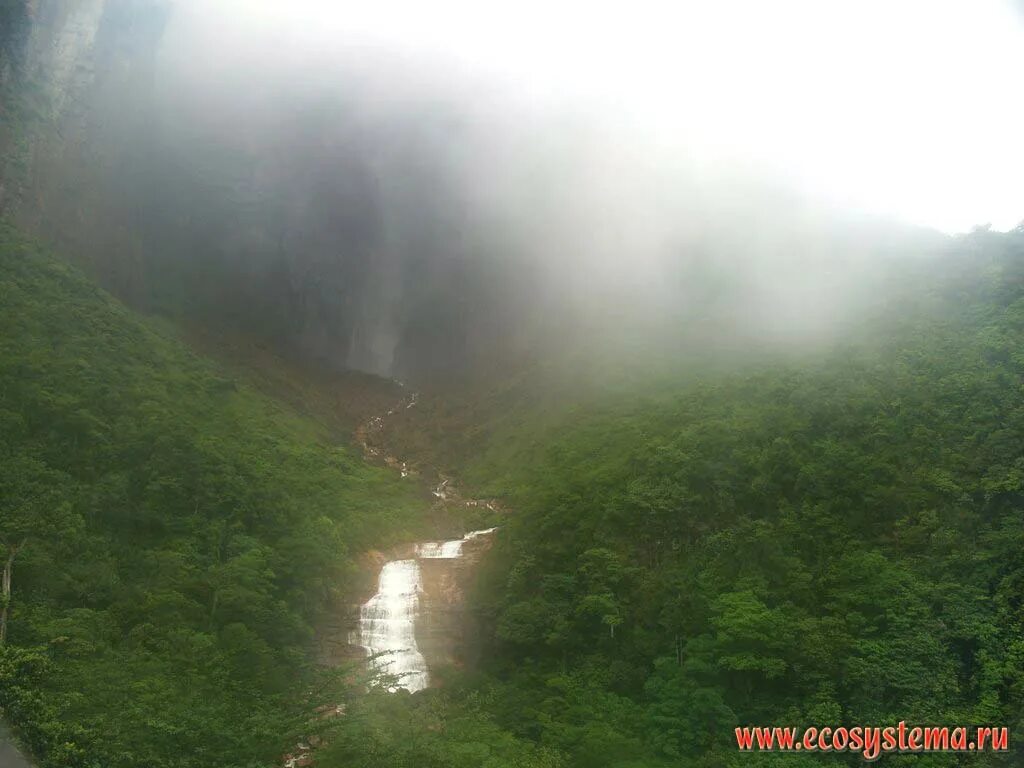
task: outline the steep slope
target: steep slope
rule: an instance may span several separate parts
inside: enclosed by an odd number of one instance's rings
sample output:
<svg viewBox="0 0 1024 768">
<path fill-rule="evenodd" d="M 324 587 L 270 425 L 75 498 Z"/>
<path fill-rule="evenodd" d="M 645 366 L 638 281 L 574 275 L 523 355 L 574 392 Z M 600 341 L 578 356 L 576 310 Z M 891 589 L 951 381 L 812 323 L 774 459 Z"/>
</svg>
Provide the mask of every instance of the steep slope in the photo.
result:
<svg viewBox="0 0 1024 768">
<path fill-rule="evenodd" d="M 62 0 L 10 0 L 1 12 L 10 28 L 0 44 L 0 211 L 83 267 L 91 277 L 134 308 L 247 335 L 331 365 L 447 386 L 544 357 L 568 354 L 578 345 L 606 344 L 626 351 L 641 338 L 670 351 L 709 341 L 745 350 L 782 345 L 799 331 L 805 344 L 841 328 L 879 287 L 869 278 L 885 260 L 942 246 L 938 234 L 829 208 L 822 200 L 774 184 L 754 171 L 711 173 L 611 114 L 592 121 L 585 103 L 537 104 L 514 88 L 434 71 L 429 61 L 337 40 L 325 51 L 300 50 L 282 29 L 249 30 L 257 14 L 234 14 L 224 4 L 158 0 L 96 0 L 70 5 Z M 233 29 L 240 39 L 224 40 L 224 28 Z"/>
<path fill-rule="evenodd" d="M 828 350 L 713 368 L 692 359 L 622 370 L 622 359 L 544 367 L 444 405 L 427 401 L 404 425 L 408 446 L 425 446 L 454 425 L 457 433 L 429 459 L 456 467 L 477 491 L 498 494 L 514 512 L 504 520 L 475 599 L 490 620 L 484 674 L 465 681 L 501 728 L 546 746 L 572 767 L 745 765 L 758 758 L 737 753 L 732 729 L 738 725 L 892 725 L 899 723 L 1024 726 L 1024 666 L 1021 655 L 1024 516 L 1024 230 L 1005 234 L 981 231 L 955 240 L 941 257 L 894 270 L 888 301 Z M 1020 747 L 1010 754 L 930 755 L 921 766 L 1017 765 Z M 818 765 L 817 759 L 784 754 L 784 765 Z"/>
<path fill-rule="evenodd" d="M 45 767 L 264 765 L 288 743 L 307 703 L 314 673 L 309 662 L 312 624 L 356 578 L 355 554 L 370 547 L 415 539 L 419 499 L 395 474 L 367 466 L 353 449 L 332 445 L 322 427 L 258 393 L 205 361 L 5 226 L 0 232 L 0 530 L 4 561 L 14 558 L 6 643 L 0 650 L 0 707 Z"/>
</svg>

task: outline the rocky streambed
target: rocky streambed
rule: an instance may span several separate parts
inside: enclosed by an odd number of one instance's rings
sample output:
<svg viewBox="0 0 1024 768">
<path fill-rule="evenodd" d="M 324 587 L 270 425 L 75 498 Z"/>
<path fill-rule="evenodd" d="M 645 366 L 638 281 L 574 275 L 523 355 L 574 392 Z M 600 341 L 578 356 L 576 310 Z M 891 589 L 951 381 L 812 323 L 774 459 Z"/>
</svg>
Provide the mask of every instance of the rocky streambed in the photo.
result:
<svg viewBox="0 0 1024 768">
<path fill-rule="evenodd" d="M 363 657 L 383 672 L 394 676 L 392 689 L 419 690 L 439 682 L 436 672 L 447 667 L 460 667 L 475 662 L 476 621 L 465 599 L 475 574 L 475 566 L 492 543 L 497 528 L 470 531 L 455 539 L 414 543 L 364 555 L 364 568 L 369 576 L 366 592 L 339 609 L 333 622 L 321 628 L 320 656 L 323 663 L 334 664 Z M 387 465 L 412 482 L 424 482 L 431 473 L 390 454 L 381 439 L 386 419 L 417 406 L 418 394 L 410 393 L 386 413 L 371 418 L 356 430 L 355 437 L 367 461 Z M 436 475 L 430 486 L 435 512 L 484 507 L 497 512 L 493 501 L 462 498 L 451 477 Z M 443 514 L 443 518 L 456 521 L 461 515 Z"/>
<path fill-rule="evenodd" d="M 458 666 L 467 662 L 473 645 L 470 641 L 474 622 L 465 607 L 465 591 L 473 566 L 489 544 L 495 528 L 470 532 L 458 539 L 416 544 L 411 553 L 385 561 L 380 568 L 375 594 L 359 607 L 358 619 L 348 636 L 350 645 L 362 649 L 373 665 L 394 678 L 391 687 L 417 691 L 431 684 L 431 671 L 450 665 Z"/>
</svg>

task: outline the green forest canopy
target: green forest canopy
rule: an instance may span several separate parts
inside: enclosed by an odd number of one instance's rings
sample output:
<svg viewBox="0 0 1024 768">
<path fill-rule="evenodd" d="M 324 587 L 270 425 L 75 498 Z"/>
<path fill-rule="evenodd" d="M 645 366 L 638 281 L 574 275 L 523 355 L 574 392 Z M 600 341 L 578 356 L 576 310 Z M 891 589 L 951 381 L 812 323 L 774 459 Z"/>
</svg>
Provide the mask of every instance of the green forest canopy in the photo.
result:
<svg viewBox="0 0 1024 768">
<path fill-rule="evenodd" d="M 861 333 L 821 356 L 708 376 L 691 384 L 649 387 L 530 421 L 528 405 L 502 421 L 471 474 L 518 509 L 499 539 L 481 598 L 491 614 L 491 647 L 485 656 L 501 725 L 560 751 L 572 766 L 762 765 L 735 751 L 735 725 L 996 724 L 1024 731 L 1024 229 L 1006 235 L 981 231 L 958 240 L 949 254 L 909 271 L 901 305 L 865 322 Z M 1015 755 L 887 757 L 892 765 L 1011 765 L 1021 758 Z M 795 766 L 807 757 L 777 756 L 780 765 Z"/>
<path fill-rule="evenodd" d="M 371 546 L 414 537 L 419 501 L 393 474 L 366 465 L 354 449 L 332 446 L 318 426 L 232 379 L 135 315 L 75 272 L 4 227 L 0 233 L 0 531 L 4 558 L 15 552 L 7 647 L 0 649 L 0 706 L 46 767 L 264 765 L 288 743 L 295 713 L 312 679 L 308 661 L 313 622 L 356 578 L 355 556 Z"/>
<path fill-rule="evenodd" d="M 538 382 L 481 398 L 472 419 L 493 429 L 476 432 L 465 474 L 477 487 L 500 495 L 511 508 L 474 597 L 485 624 L 482 669 L 446 676 L 448 686 L 410 696 L 347 691 L 350 707 L 316 760 L 326 767 L 623 768 L 859 764 L 857 756 L 739 755 L 731 731 L 736 724 L 994 724 L 1024 730 L 1024 397 L 1024 232 L 961 237 L 951 253 L 908 277 L 900 307 L 865 322 L 861 333 L 823 354 L 696 377 L 631 375 L 629 385 L 573 405 L 538 397 Z M 0 270 L 3 539 L 18 545 L 8 644 L 0 654 L 0 704 L 47 767 L 270 765 L 296 727 L 312 683 L 307 641 L 318 611 L 354 577 L 353 552 L 416 534 L 416 505 L 392 477 L 363 465 L 351 451 L 328 446 L 319 427 L 226 376 L 120 306 L 77 274 L 4 230 Z M 885 757 L 888 765 L 1016 765 L 1018 753 Z"/>
</svg>

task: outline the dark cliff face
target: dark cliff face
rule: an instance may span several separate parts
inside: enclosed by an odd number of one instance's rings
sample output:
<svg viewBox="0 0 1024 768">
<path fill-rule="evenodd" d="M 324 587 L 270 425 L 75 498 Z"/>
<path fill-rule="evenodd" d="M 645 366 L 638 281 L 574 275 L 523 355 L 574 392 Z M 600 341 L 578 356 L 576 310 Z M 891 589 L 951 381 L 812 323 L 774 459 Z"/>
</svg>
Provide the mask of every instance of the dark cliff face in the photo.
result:
<svg viewBox="0 0 1024 768">
<path fill-rule="evenodd" d="M 495 84 L 426 69 L 419 62 L 345 40 L 331 41 L 328 54 L 272 35 L 232 47 L 222 20 L 209 20 L 204 4 L 170 0 L 6 0 L 0 45 L 4 121 L 0 127 L 0 210 L 85 265 L 104 285 L 138 308 L 259 337 L 337 367 L 349 367 L 419 383 L 505 369 L 529 357 L 555 357 L 572 346 L 643 342 L 658 350 L 673 349 L 711 325 L 731 343 L 825 335 L 847 315 L 861 298 L 878 294 L 860 280 L 880 255 L 917 250 L 935 240 L 893 225 L 843 223 L 804 200 L 747 182 L 703 184 L 685 162 L 666 162 L 634 136 L 565 109 L 541 111 Z"/>
<path fill-rule="evenodd" d="M 175 64 L 175 8 L 168 2 L 126 0 L 86 3 L 74 14 L 56 0 L 5 3 L 1 67 L 6 91 L 20 100 L 4 110 L 19 120 L 4 144 L 5 211 L 88 266 L 104 285 L 142 309 L 185 315 L 193 322 L 221 324 L 265 336 L 331 364 L 412 379 L 460 368 L 473 346 L 492 347 L 505 292 L 494 265 L 479 263 L 460 230 L 460 202 L 449 170 L 435 159 L 463 140 L 458 115 L 442 103 L 380 103 L 340 77 L 336 88 L 305 88 L 301 80 L 284 89 L 262 90 L 261 73 L 227 72 L 237 83 L 205 83 Z"/>
</svg>

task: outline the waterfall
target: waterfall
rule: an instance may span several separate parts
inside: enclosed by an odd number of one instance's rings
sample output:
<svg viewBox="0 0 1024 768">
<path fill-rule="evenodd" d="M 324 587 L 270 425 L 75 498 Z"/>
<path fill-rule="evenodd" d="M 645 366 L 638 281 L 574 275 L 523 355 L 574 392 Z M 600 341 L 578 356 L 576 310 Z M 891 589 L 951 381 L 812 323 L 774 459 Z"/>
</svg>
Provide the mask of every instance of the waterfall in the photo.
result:
<svg viewBox="0 0 1024 768">
<path fill-rule="evenodd" d="M 494 532 L 496 527 L 482 530 L 470 532 L 460 539 L 441 542 L 426 542 L 416 546 L 416 558 L 456 558 L 461 557 L 463 544 L 468 541 L 483 535 L 487 535 Z"/>
<path fill-rule="evenodd" d="M 361 607 L 359 627 L 355 644 L 360 645 L 371 655 L 385 653 L 373 662 L 381 671 L 399 677 L 394 688 L 403 687 L 415 692 L 427 686 L 427 674 L 425 660 L 419 651 L 415 636 L 415 620 L 418 613 L 422 584 L 419 563 L 414 559 L 389 561 L 383 566 L 379 579 L 377 593 Z"/>
<path fill-rule="evenodd" d="M 429 680 L 429 671 L 416 639 L 416 622 L 419 617 L 423 585 L 419 559 L 459 559 L 465 542 L 493 532 L 495 528 L 470 532 L 460 539 L 438 542 L 426 542 L 416 545 L 414 558 L 388 561 L 381 570 L 376 594 L 361 607 L 358 629 L 350 634 L 350 643 L 364 648 L 370 656 L 382 654 L 372 662 L 381 671 L 397 677 L 396 684 L 390 690 L 401 688 L 414 692 L 427 687 Z"/>
<path fill-rule="evenodd" d="M 462 539 L 442 542 L 427 542 L 417 545 L 416 550 L 416 554 L 417 558 L 456 558 L 461 556 Z"/>
</svg>

